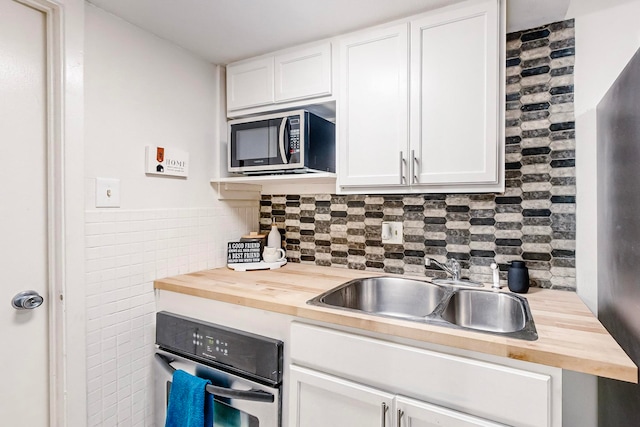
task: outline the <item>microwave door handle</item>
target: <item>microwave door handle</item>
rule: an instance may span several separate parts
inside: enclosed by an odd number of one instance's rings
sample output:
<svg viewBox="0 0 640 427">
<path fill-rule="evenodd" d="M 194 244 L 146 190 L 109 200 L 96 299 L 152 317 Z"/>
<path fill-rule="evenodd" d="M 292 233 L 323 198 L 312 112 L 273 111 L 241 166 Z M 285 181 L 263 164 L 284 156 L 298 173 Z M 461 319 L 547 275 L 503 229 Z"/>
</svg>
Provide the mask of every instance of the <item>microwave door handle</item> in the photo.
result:
<svg viewBox="0 0 640 427">
<path fill-rule="evenodd" d="M 215 386 L 209 383 L 205 388 L 206 391 L 216 397 L 228 398 L 241 400 L 245 400 L 270 403 L 274 402 L 274 395 L 265 391 L 253 389 L 249 390 L 239 390 L 223 387 Z M 155 352 L 155 358 L 168 373 L 173 374 L 176 370 L 171 364 L 174 360 L 164 355 Z"/>
<path fill-rule="evenodd" d="M 287 164 L 288 163 L 287 156 L 285 150 L 285 145 L 284 136 L 286 128 L 286 126 L 288 118 L 284 117 L 281 122 L 279 129 L 279 142 L 280 154 L 283 164 Z"/>
</svg>

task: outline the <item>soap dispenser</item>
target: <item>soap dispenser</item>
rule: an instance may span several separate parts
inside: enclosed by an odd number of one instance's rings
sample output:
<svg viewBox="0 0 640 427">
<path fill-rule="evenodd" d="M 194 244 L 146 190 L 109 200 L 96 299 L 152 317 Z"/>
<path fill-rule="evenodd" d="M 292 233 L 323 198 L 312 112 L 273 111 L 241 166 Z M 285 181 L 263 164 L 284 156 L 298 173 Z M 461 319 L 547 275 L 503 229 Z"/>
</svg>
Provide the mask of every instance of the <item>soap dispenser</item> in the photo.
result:
<svg viewBox="0 0 640 427">
<path fill-rule="evenodd" d="M 278 229 L 274 218 L 272 221 L 272 225 L 271 230 L 268 235 L 267 242 L 267 247 L 281 248 L 282 244 L 281 237 L 281 235 Z"/>
<path fill-rule="evenodd" d="M 510 266 L 508 269 L 508 286 L 511 291 L 517 293 L 527 293 L 529 289 L 529 275 L 528 270 L 524 261 L 512 261 Z"/>
</svg>

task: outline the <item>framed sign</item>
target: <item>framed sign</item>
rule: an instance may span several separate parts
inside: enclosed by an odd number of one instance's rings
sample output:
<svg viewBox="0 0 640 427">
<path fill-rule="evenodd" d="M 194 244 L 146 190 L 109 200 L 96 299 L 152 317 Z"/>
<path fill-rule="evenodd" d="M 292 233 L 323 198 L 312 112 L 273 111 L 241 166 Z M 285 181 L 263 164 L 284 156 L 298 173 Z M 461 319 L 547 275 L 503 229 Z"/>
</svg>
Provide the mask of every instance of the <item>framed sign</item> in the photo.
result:
<svg viewBox="0 0 640 427">
<path fill-rule="evenodd" d="M 146 146 L 145 151 L 145 170 L 146 174 L 182 177 L 188 177 L 189 153 L 182 151 L 166 147 L 150 146 Z"/>
<path fill-rule="evenodd" d="M 261 255 L 260 251 L 261 247 L 260 242 L 228 242 L 227 253 L 227 264 L 244 263 L 259 263 L 261 260 Z"/>
</svg>

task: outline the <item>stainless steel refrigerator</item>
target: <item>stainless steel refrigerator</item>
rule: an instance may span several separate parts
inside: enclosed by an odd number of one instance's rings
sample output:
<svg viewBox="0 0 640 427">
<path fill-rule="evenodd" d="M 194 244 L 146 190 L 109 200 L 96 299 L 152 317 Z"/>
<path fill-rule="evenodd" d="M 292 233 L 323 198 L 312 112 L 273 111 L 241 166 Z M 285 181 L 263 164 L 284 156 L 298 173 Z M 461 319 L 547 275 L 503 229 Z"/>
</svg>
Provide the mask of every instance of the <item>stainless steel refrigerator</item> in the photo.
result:
<svg viewBox="0 0 640 427">
<path fill-rule="evenodd" d="M 598 318 L 636 364 L 640 366 L 640 49 L 630 61 L 597 107 L 598 149 L 597 171 L 598 187 Z M 640 385 L 599 378 L 598 383 L 598 426 L 603 427 L 640 427 Z"/>
</svg>

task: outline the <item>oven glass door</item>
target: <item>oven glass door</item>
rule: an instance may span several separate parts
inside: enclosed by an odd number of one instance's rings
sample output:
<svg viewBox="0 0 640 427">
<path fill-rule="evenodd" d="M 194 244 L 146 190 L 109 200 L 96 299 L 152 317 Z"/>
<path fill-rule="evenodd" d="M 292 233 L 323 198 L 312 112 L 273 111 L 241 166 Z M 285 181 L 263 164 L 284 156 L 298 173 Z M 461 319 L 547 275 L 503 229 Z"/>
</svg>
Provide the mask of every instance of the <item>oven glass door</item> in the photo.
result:
<svg viewBox="0 0 640 427">
<path fill-rule="evenodd" d="M 220 394 L 214 393 L 214 420 L 213 427 L 280 427 L 281 412 L 280 389 L 260 384 L 248 379 L 197 363 L 165 351 L 158 350 L 157 353 L 165 356 L 171 360 L 171 368 L 183 370 L 193 375 L 210 380 L 212 384 L 221 390 Z M 163 361 L 156 360 L 154 372 L 156 386 L 156 425 L 164 427 L 166 410 L 171 388 L 172 375 L 166 367 Z M 256 392 L 262 395 L 273 395 L 272 401 L 261 401 L 241 396 L 226 397 L 221 394 L 235 395 L 237 391 L 244 392 Z"/>
<path fill-rule="evenodd" d="M 231 149 L 230 164 L 231 168 L 239 168 L 243 171 L 267 170 L 271 167 L 280 167 L 287 163 L 288 149 L 288 136 L 286 130 L 286 119 L 270 119 L 231 125 L 230 145 Z"/>
<path fill-rule="evenodd" d="M 218 427 L 260 427 L 260 422 L 258 418 L 250 414 L 241 411 L 215 399 L 214 400 L 214 419 L 213 426 Z"/>
</svg>

